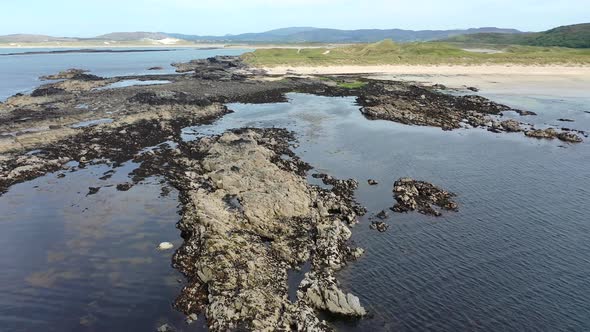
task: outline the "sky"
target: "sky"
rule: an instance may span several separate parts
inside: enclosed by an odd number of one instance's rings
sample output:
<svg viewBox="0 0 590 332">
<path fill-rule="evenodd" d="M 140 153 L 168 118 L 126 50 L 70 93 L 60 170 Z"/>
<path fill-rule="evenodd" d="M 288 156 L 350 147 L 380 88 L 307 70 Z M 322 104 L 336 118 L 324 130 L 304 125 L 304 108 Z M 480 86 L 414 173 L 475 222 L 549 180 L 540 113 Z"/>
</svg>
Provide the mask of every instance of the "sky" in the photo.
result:
<svg viewBox="0 0 590 332">
<path fill-rule="evenodd" d="M 43 34 L 57 36 L 90 37 L 111 32 L 128 31 L 172 32 L 199 35 L 218 35 L 260 32 L 280 27 L 305 26 L 344 29 L 383 29 L 396 28 L 417 30 L 486 27 L 516 28 L 525 31 L 541 31 L 562 25 L 590 22 L 590 0 L 413 0 L 409 1 L 389 0 L 192 0 L 0 0 L 0 35 L 18 33 Z"/>
</svg>

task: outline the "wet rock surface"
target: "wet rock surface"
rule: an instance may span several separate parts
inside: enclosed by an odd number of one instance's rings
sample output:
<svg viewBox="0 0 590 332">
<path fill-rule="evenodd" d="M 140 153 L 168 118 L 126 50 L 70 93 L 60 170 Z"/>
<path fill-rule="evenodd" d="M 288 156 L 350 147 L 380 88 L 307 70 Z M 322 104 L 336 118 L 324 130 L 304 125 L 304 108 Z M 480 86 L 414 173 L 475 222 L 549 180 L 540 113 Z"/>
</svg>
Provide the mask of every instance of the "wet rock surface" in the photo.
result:
<svg viewBox="0 0 590 332">
<path fill-rule="evenodd" d="M 458 96 L 439 92 L 435 89 L 399 82 L 370 82 L 358 98 L 358 102 L 362 107 L 361 111 L 369 118 L 389 120 L 406 124 L 433 126 L 448 130 L 461 128 L 464 121 L 474 127 L 489 127 L 492 120 L 489 115 L 498 115 L 506 111 L 514 111 L 520 114 L 530 114 L 519 110 L 513 109 L 507 106 L 492 102 L 482 97 L 474 95 Z"/>
<path fill-rule="evenodd" d="M 244 64 L 239 57 L 233 56 L 217 56 L 206 59 L 198 60 L 193 60 L 187 63 L 177 63 L 173 64 L 177 72 L 182 73 L 193 72 L 194 77 L 199 79 L 210 80 L 230 81 L 231 80 L 244 80 L 249 77 L 256 75 L 265 75 L 264 71 L 253 69 Z"/>
<path fill-rule="evenodd" d="M 203 157 L 199 160 L 185 159 L 173 183 L 181 189 L 184 207 L 182 220 L 179 225 L 186 243 L 174 255 L 174 265 L 190 279 L 176 303 L 177 307 L 187 314 L 205 311 L 211 331 L 280 329 L 289 330 L 330 330 L 329 326 L 318 318 L 316 310 L 326 310 L 336 314 L 351 316 L 362 316 L 366 314 L 357 297 L 340 290 L 334 274 L 348 263 L 353 250 L 346 245 L 351 233 L 347 226 L 347 220 L 355 219 L 356 215 L 352 208 L 343 209 L 347 204 L 347 199 L 335 192 L 308 185 L 304 176 L 295 171 L 299 166 L 286 167 L 272 161 L 283 153 L 289 137 L 284 130 L 239 130 L 185 145 L 186 155 Z M 311 261 L 311 268 L 299 286 L 295 303 L 288 299 L 287 271 Z M 240 209 L 233 208 L 226 203 L 228 195 L 239 202 Z"/>
<path fill-rule="evenodd" d="M 501 121 L 504 112 L 514 112 L 522 116 L 532 116 L 536 113 L 512 108 L 508 106 L 493 102 L 483 97 L 475 95 L 455 95 L 442 92 L 438 86 L 420 86 L 402 82 L 380 81 L 372 81 L 362 89 L 357 101 L 362 106 L 361 111 L 367 118 L 394 121 L 402 124 L 439 127 L 444 130 L 453 130 L 461 128 L 483 128 L 496 133 L 506 133 L 525 132 L 526 136 L 539 138 L 544 134 L 534 131 L 525 131 L 526 124 L 514 119 Z M 576 139 L 574 135 L 553 129 L 556 133 L 551 137 L 574 143 L 581 142 L 581 138 Z"/>
<path fill-rule="evenodd" d="M 393 191 L 395 200 L 397 201 L 392 210 L 396 212 L 404 212 L 417 211 L 422 214 L 436 216 L 442 215 L 441 210 L 452 211 L 458 211 L 458 204 L 451 199 L 457 195 L 439 188 L 427 182 L 419 181 L 409 178 L 401 178 L 394 183 Z"/>
<path fill-rule="evenodd" d="M 583 139 L 575 133 L 570 131 L 565 131 L 559 132 L 552 128 L 545 129 L 535 129 L 525 132 L 526 136 L 535 138 L 544 139 L 554 139 L 556 138 L 562 141 L 572 143 L 579 143 L 583 141 Z"/>
</svg>

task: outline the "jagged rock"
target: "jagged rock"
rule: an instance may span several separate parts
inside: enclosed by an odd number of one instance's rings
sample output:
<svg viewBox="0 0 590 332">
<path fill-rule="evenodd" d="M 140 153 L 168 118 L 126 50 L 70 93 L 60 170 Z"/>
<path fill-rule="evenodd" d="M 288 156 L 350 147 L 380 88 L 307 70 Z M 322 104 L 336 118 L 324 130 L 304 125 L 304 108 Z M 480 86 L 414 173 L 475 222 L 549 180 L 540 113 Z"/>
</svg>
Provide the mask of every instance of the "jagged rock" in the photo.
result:
<svg viewBox="0 0 590 332">
<path fill-rule="evenodd" d="M 491 121 L 490 116 L 499 115 L 506 111 L 513 111 L 523 115 L 531 115 L 535 113 L 513 109 L 505 105 L 495 103 L 483 97 L 474 95 L 456 96 L 440 92 L 435 89 L 397 82 L 370 82 L 362 90 L 357 102 L 362 106 L 361 112 L 370 119 L 380 119 L 393 121 L 405 124 L 440 127 L 444 130 L 451 130 L 461 128 L 464 121 L 474 127 L 482 127 Z"/>
<path fill-rule="evenodd" d="M 389 226 L 390 225 L 388 225 L 382 221 L 373 221 L 371 224 L 370 228 L 378 230 L 380 232 L 384 232 L 388 230 Z"/>
<path fill-rule="evenodd" d="M 119 191 L 128 191 L 133 187 L 133 183 L 129 183 L 129 182 L 127 183 L 122 183 L 117 185 L 116 188 Z"/>
<path fill-rule="evenodd" d="M 98 80 L 104 79 L 95 75 L 87 74 L 88 72 L 87 70 L 77 69 L 68 69 L 57 74 L 42 76 L 39 78 L 42 80 L 57 80 L 61 79 L 72 80 L 81 80 L 85 81 Z"/>
<path fill-rule="evenodd" d="M 393 192 L 397 203 L 391 210 L 398 212 L 418 211 L 423 214 L 429 215 L 440 216 L 441 212 L 433 207 L 434 206 L 444 210 L 453 211 L 458 211 L 458 205 L 451 198 L 456 195 L 443 190 L 429 183 L 408 178 L 402 178 L 395 182 Z"/>
<path fill-rule="evenodd" d="M 177 307 L 187 314 L 205 310 L 210 331 L 243 330 L 293 330 L 326 331 L 331 329 L 318 318 L 314 308 L 321 308 L 345 315 L 359 316 L 365 313 L 356 297 L 339 293 L 334 274 L 359 253 L 345 245 L 352 233 L 343 221 L 357 218 L 355 213 L 348 203 L 348 198 L 339 195 L 336 186 L 348 188 L 353 184 L 345 184 L 334 178 L 327 180 L 335 184 L 331 191 L 308 185 L 295 156 L 287 160 L 279 157 L 285 154 L 287 137 L 283 130 L 239 130 L 185 145 L 187 155 L 203 156 L 196 165 L 189 159 L 184 159 L 174 182 L 179 189 L 184 203 L 183 216 L 179 225 L 185 241 L 174 257 L 174 265 L 188 277 L 189 283 L 183 290 L 176 303 Z M 297 302 L 288 300 L 287 271 L 307 261 L 311 261 L 311 269 L 299 287 Z M 329 302 L 304 295 L 312 285 L 317 286 L 318 294 L 328 296 Z M 239 201 L 239 209 L 227 201 Z"/>
<path fill-rule="evenodd" d="M 526 136 L 537 138 L 549 139 L 553 139 L 557 136 L 557 132 L 552 128 L 548 128 L 546 129 L 539 129 L 527 131 L 525 133 Z"/>
<path fill-rule="evenodd" d="M 541 129 L 533 130 L 525 132 L 525 135 L 531 137 L 542 139 L 554 139 L 556 138 L 563 141 L 573 143 L 579 143 L 584 140 L 576 134 L 572 132 L 566 131 L 558 132 L 553 128 L 548 128 L 546 129 Z"/>
<path fill-rule="evenodd" d="M 363 316 L 367 314 L 366 310 L 360 305 L 360 300 L 355 296 L 349 293 L 345 294 L 338 286 L 336 280 L 332 277 L 322 279 L 318 278 L 312 273 L 308 273 L 302 282 L 298 293 L 298 297 L 304 298 L 314 306 L 319 309 L 326 310 L 332 313 L 349 316 Z"/>
<path fill-rule="evenodd" d="M 510 132 L 518 132 L 522 131 L 522 129 L 519 122 L 515 120 L 511 119 L 510 120 L 506 120 L 502 122 L 501 121 L 501 126 L 505 131 Z"/>
<path fill-rule="evenodd" d="M 566 142 L 577 143 L 583 142 L 583 139 L 576 134 L 571 132 L 562 132 L 557 134 L 557 138 L 561 140 Z"/>
</svg>

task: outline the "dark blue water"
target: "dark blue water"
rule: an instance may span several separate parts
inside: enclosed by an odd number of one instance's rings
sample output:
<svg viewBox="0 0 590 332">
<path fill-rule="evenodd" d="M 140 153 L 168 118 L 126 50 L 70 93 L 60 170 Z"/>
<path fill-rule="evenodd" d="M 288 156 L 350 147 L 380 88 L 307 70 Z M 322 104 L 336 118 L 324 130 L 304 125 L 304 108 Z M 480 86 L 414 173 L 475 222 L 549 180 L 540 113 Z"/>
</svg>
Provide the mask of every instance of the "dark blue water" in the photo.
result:
<svg viewBox="0 0 590 332">
<path fill-rule="evenodd" d="M 176 62 L 185 62 L 194 59 L 200 59 L 218 55 L 239 55 L 250 50 L 242 49 L 224 49 L 208 50 L 185 48 L 181 48 L 170 50 L 170 48 L 163 48 L 164 52 L 126 53 L 83 53 L 28 55 L 0 56 L 0 101 L 20 92 L 29 92 L 42 83 L 37 77 L 56 73 L 71 68 L 77 68 L 89 70 L 96 75 L 107 77 L 115 76 L 172 73 L 175 69 L 170 64 Z M 0 49 L 1 54 L 31 51 L 51 51 L 64 49 L 19 49 Z M 150 71 L 146 69 L 157 66 L 163 67 L 165 70 L 155 71 Z M 150 49 L 148 48 L 136 48 L 140 49 Z"/>
<path fill-rule="evenodd" d="M 554 331 L 590 331 L 590 175 L 590 144 L 566 145 L 556 141 L 542 141 L 526 138 L 521 134 L 495 134 L 480 130 L 462 130 L 446 132 L 436 128 L 412 127 L 385 121 L 370 121 L 363 118 L 352 98 L 331 98 L 292 94 L 290 103 L 271 105 L 228 105 L 236 111 L 210 126 L 185 130 L 185 139 L 243 126 L 284 127 L 297 131 L 301 144 L 297 152 L 320 171 L 342 178 L 356 178 L 362 183 L 357 193 L 358 200 L 369 209 L 369 213 L 354 230 L 353 241 L 367 250 L 366 255 L 339 274 L 346 287 L 358 295 L 374 317 L 355 323 L 334 323 L 342 330 L 412 331 L 417 330 L 453 331 L 461 330 Z M 460 211 L 437 218 L 413 214 L 390 214 L 388 233 L 379 233 L 370 229 L 368 217 L 393 205 L 392 186 L 395 180 L 406 175 L 428 181 L 458 194 Z M 534 110 L 547 120 L 561 117 L 557 101 L 539 99 Z M 581 122 L 588 116 L 581 110 L 568 115 Z M 379 186 L 369 186 L 366 181 L 369 177 L 380 182 Z"/>
</svg>

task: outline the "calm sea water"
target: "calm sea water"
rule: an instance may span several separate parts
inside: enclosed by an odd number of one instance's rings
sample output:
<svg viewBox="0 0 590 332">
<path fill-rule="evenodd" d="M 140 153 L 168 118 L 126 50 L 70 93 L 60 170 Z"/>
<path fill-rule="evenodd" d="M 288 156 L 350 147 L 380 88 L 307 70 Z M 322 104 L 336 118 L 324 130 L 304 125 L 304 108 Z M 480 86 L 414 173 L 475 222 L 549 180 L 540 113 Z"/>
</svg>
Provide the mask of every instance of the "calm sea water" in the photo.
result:
<svg viewBox="0 0 590 332">
<path fill-rule="evenodd" d="M 213 125 L 186 129 L 185 139 L 245 126 L 260 127 L 285 127 L 297 132 L 301 143 L 296 152 L 320 171 L 342 178 L 357 178 L 361 184 L 356 197 L 370 211 L 355 228 L 353 238 L 358 245 L 367 249 L 366 255 L 339 274 L 346 287 L 358 295 L 373 315 L 372 318 L 352 323 L 333 322 L 342 330 L 359 331 L 373 330 L 394 331 L 434 330 L 439 331 L 480 330 L 535 331 L 590 331 L 590 201 L 590 143 L 565 146 L 557 141 L 540 141 L 517 134 L 496 134 L 481 130 L 462 130 L 447 132 L 434 128 L 408 126 L 385 121 L 368 121 L 360 114 L 353 98 L 332 98 L 295 94 L 290 94 L 290 103 L 270 105 L 228 105 L 234 111 Z M 394 180 L 406 176 L 425 180 L 457 193 L 461 211 L 438 218 L 412 214 L 390 214 L 388 232 L 380 233 L 369 229 L 369 217 L 393 205 L 392 188 Z M 526 103 L 516 103 L 522 108 L 537 111 L 542 118 L 553 120 L 562 117 L 564 112 L 581 123 L 588 123 L 589 116 L 580 109 L 573 111 L 572 100 L 565 102 L 535 98 L 534 103 L 522 96 Z M 379 180 L 380 186 L 368 186 L 366 179 Z M 496 96 L 503 101 L 513 100 L 514 96 Z M 590 102 L 589 97 L 576 100 L 582 103 Z"/>
<path fill-rule="evenodd" d="M 333 98 L 289 93 L 290 103 L 258 105 L 230 104 L 233 112 L 211 125 L 184 129 L 185 140 L 244 126 L 289 128 L 297 133 L 300 144 L 296 152 L 319 171 L 343 178 L 357 178 L 361 184 L 356 197 L 370 211 L 354 229 L 353 242 L 367 250 L 365 256 L 339 273 L 344 288 L 357 294 L 373 316 L 359 321 L 333 321 L 340 331 L 409 331 L 422 330 L 445 331 L 586 331 L 590 330 L 590 176 L 590 143 L 567 145 L 557 141 L 541 141 L 514 134 L 496 134 L 480 130 L 443 131 L 436 128 L 407 126 L 385 121 L 366 121 L 351 98 Z M 163 241 L 182 243 L 174 224 L 179 219 L 176 191 L 161 197 L 159 179 L 153 178 L 127 192 L 119 192 L 109 186 L 128 181 L 128 173 L 138 165 L 127 163 L 108 180 L 98 179 L 110 169 L 105 166 L 93 166 L 58 179 L 56 173 L 12 187 L 0 201 L 0 331 L 104 331 L 153 330 L 165 322 L 185 331 L 203 331 L 203 319 L 188 327 L 170 305 L 182 286 L 179 274 L 170 267 L 171 252 L 157 252 L 154 246 Z M 388 233 L 370 231 L 368 217 L 393 205 L 392 183 L 403 175 L 425 180 L 457 193 L 461 211 L 436 218 L 413 214 L 390 214 Z M 540 113 L 533 121 L 549 125 L 563 116 L 577 120 L 573 124 L 589 129 L 590 114 L 585 113 L 590 97 L 562 98 L 504 94 L 496 94 L 491 98 Z M 96 195 L 87 196 L 89 187 L 103 186 Z M 365 181 L 370 178 L 380 181 L 378 186 L 369 186 Z"/>
<path fill-rule="evenodd" d="M 222 49 L 208 50 L 185 48 L 177 49 L 155 49 L 163 52 L 127 53 L 80 53 L 60 54 L 22 55 L 0 56 L 0 102 L 19 92 L 29 92 L 44 82 L 39 81 L 38 77 L 51 74 L 71 68 L 77 68 L 89 70 L 93 74 L 105 77 L 131 75 L 174 73 L 174 68 L 169 64 L 177 62 L 185 62 L 194 59 L 200 59 L 218 55 L 239 55 L 250 50 L 242 49 Z M 16 48 L 14 49 L 0 49 L 0 54 L 24 52 L 64 50 L 65 49 L 30 49 Z M 163 67 L 165 70 L 155 71 L 150 71 L 146 69 L 157 66 Z M 149 48 L 136 48 L 140 49 L 151 49 Z"/>
</svg>

